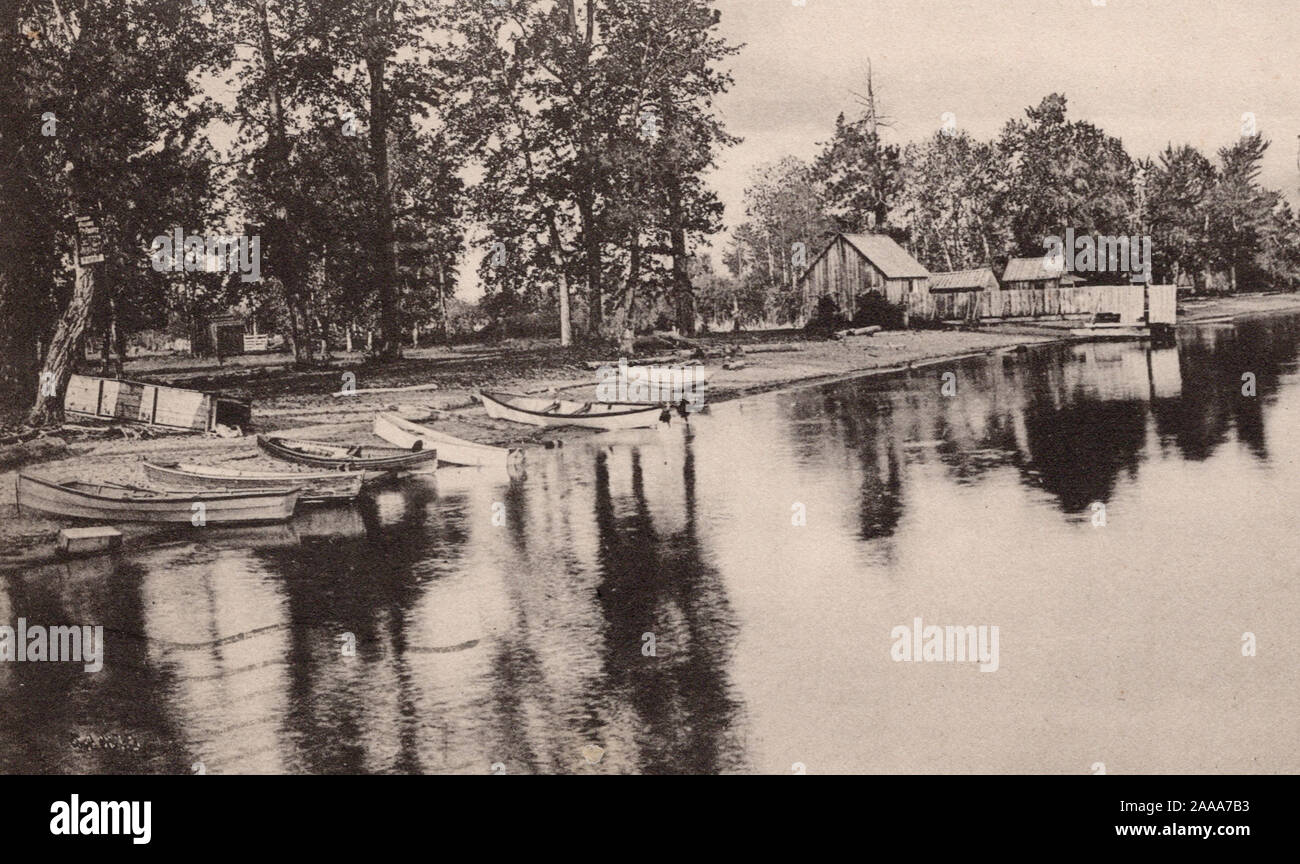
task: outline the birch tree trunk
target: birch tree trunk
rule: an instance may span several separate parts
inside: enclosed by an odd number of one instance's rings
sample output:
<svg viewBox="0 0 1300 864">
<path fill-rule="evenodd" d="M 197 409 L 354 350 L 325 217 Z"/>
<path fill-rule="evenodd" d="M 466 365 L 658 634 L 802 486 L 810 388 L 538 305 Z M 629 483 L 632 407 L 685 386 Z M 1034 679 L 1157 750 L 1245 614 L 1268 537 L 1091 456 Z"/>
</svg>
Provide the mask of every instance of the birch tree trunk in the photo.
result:
<svg viewBox="0 0 1300 864">
<path fill-rule="evenodd" d="M 56 329 L 42 368 L 35 402 L 28 415 L 28 424 L 35 426 L 43 426 L 63 422 L 63 395 L 78 360 L 96 291 L 95 273 L 92 265 L 84 268 L 77 267 L 73 295 Z"/>
</svg>

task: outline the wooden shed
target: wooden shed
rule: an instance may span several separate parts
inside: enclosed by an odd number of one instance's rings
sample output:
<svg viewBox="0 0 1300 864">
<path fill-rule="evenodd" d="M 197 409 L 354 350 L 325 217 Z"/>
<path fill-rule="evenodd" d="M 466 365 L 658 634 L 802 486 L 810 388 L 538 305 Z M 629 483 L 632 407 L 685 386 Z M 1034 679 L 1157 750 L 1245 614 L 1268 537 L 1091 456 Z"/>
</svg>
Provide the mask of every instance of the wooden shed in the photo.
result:
<svg viewBox="0 0 1300 864">
<path fill-rule="evenodd" d="M 232 356 L 244 353 L 245 322 L 242 316 L 233 313 L 210 316 L 202 320 L 200 329 L 195 335 L 193 353 L 199 356 Z"/>
<path fill-rule="evenodd" d="M 1013 258 L 1009 260 L 1001 281 L 1003 290 L 1060 288 L 1064 271 L 1050 267 L 1045 256 L 1026 258 Z"/>
<path fill-rule="evenodd" d="M 980 319 L 982 292 L 998 290 L 998 283 L 991 269 L 986 268 L 932 274 L 926 291 L 914 293 L 909 300 L 909 312 L 910 316 L 937 320 L 974 322 Z"/>
<path fill-rule="evenodd" d="M 856 313 L 856 296 L 873 291 L 880 293 L 891 303 L 904 306 L 913 292 L 923 292 L 930 276 L 929 271 L 891 238 L 882 234 L 836 234 L 799 279 L 797 284 L 803 293 L 803 319 L 811 315 L 821 297 L 833 296 L 841 313 L 850 318 Z"/>
<path fill-rule="evenodd" d="M 1001 289 L 985 292 L 982 298 L 981 318 L 1007 318 L 1057 316 L 1072 314 L 1078 312 L 1072 301 L 1078 291 L 1073 287 L 1066 287 L 1062 282 L 1067 273 L 1051 266 L 1046 256 L 1027 258 L 1013 258 L 1009 260 L 1001 281 Z"/>
</svg>

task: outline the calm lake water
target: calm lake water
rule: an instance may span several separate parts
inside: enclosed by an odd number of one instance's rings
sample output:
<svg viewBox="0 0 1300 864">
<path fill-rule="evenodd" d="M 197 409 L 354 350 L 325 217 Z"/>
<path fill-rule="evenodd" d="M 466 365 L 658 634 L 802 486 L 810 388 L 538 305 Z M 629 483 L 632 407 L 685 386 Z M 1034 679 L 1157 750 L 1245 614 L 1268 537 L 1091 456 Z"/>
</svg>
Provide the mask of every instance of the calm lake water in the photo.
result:
<svg viewBox="0 0 1300 864">
<path fill-rule="evenodd" d="M 1300 772 L 1297 627 L 1300 623 L 1300 318 L 1274 318 L 1181 329 L 1176 350 L 1114 344 L 1055 346 L 719 404 L 684 428 L 605 436 L 529 453 L 525 480 L 441 473 L 382 488 L 353 508 L 312 510 L 285 527 L 203 530 L 192 542 L 0 575 L 0 622 L 103 624 L 108 639 L 103 671 L 89 675 L 73 663 L 0 663 L 0 772 L 424 772 L 428 773 L 645 772 L 1063 772 L 1269 771 Z M 970 662 L 895 662 L 891 631 L 920 617 L 925 624 L 998 626 L 999 669 L 987 674 Z M 1254 634 L 1258 656 L 1242 656 L 1244 633 Z M 1255 375 L 1256 396 L 1242 395 L 1245 372 Z"/>
</svg>

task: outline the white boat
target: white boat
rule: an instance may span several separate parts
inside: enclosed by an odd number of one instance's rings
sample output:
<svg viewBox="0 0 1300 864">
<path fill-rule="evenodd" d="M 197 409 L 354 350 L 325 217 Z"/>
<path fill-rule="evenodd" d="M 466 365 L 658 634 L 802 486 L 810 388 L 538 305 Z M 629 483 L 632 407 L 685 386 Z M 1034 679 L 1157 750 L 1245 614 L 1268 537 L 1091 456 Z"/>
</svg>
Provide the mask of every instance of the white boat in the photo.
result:
<svg viewBox="0 0 1300 864">
<path fill-rule="evenodd" d="M 418 444 L 423 450 L 436 449 L 439 463 L 447 465 L 508 468 L 512 463 L 516 464 L 524 459 L 522 450 L 475 443 L 407 420 L 396 413 L 384 412 L 376 416 L 373 425 L 373 434 L 394 445 L 407 450 L 414 450 Z"/>
<path fill-rule="evenodd" d="M 68 517 L 109 521 L 186 523 L 197 525 L 284 521 L 292 517 L 300 492 L 297 488 L 183 492 L 153 490 L 110 483 L 56 482 L 21 473 L 17 479 L 16 499 L 18 507 Z"/>
<path fill-rule="evenodd" d="M 544 427 L 574 426 L 605 430 L 620 430 L 658 427 L 665 410 L 656 405 L 649 406 L 614 403 L 582 403 L 545 397 L 537 398 L 510 394 L 481 392 L 481 398 L 489 416 L 498 419 Z"/>
<path fill-rule="evenodd" d="M 626 360 L 620 359 L 616 365 L 605 365 L 598 369 L 597 398 L 600 402 L 615 403 L 634 403 L 675 404 L 685 401 L 697 404 L 702 403 L 707 383 L 715 372 L 700 365 L 679 365 L 675 366 L 655 365 L 628 365 Z"/>
</svg>

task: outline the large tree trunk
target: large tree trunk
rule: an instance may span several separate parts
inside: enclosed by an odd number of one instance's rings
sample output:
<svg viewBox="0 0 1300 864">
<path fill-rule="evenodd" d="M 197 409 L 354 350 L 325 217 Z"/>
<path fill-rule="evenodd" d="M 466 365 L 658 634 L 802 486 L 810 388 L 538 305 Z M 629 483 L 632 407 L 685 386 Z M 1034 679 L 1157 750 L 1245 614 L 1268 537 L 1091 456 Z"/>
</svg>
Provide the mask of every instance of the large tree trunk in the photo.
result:
<svg viewBox="0 0 1300 864">
<path fill-rule="evenodd" d="M 680 184 L 670 170 L 667 183 L 668 225 L 671 241 L 672 275 L 672 295 L 674 299 L 676 325 L 680 334 L 687 337 L 695 335 L 695 307 L 692 287 L 688 271 L 689 255 Z"/>
<path fill-rule="evenodd" d="M 305 365 L 314 357 L 311 342 L 305 335 L 305 316 L 301 294 L 303 281 L 299 276 L 300 259 L 290 221 L 292 217 L 286 201 L 276 200 L 284 215 L 276 213 L 272 233 L 272 251 L 271 260 L 282 290 L 290 325 L 289 340 L 295 367 Z M 265 2 L 259 7 L 261 51 L 266 74 L 270 118 L 268 156 L 272 164 L 272 177 L 283 181 L 290 173 L 287 125 L 279 85 L 279 68 Z M 273 184 L 272 194 L 275 198 L 281 190 Z"/>
<path fill-rule="evenodd" d="M 386 65 L 383 54 L 373 54 L 366 59 L 370 83 L 370 142 L 374 189 L 375 229 L 372 238 L 372 260 L 377 286 L 380 311 L 380 359 L 397 360 L 402 353 L 400 318 L 398 305 L 396 256 L 388 146 L 387 142 L 388 108 L 384 77 Z"/>
<path fill-rule="evenodd" d="M 685 230 L 679 226 L 672 228 L 672 280 L 675 303 L 677 330 L 683 336 L 695 336 L 696 320 L 693 291 L 688 270 L 688 254 Z"/>
<path fill-rule="evenodd" d="M 589 313 L 588 318 L 588 333 L 595 338 L 600 335 L 603 323 L 603 304 L 601 240 L 595 218 L 594 205 L 589 194 L 585 192 L 578 198 L 578 207 L 581 219 L 582 241 L 584 252 Z"/>
<path fill-rule="evenodd" d="M 437 269 L 440 309 L 442 319 L 444 340 L 445 344 L 450 345 L 452 340 L 452 331 L 448 313 L 447 298 L 446 269 L 440 252 L 437 257 Z"/>
<path fill-rule="evenodd" d="M 96 292 L 94 265 L 77 269 L 73 295 L 56 329 L 42 369 L 35 402 L 28 416 L 29 425 L 40 426 L 63 422 L 63 395 L 82 351 L 84 333 L 89 319 Z"/>
<path fill-rule="evenodd" d="M 640 230 L 633 232 L 630 254 L 629 270 L 625 292 L 625 297 L 619 326 L 620 332 L 627 327 L 634 327 L 634 315 L 637 290 L 640 279 L 642 252 L 640 240 Z"/>
<path fill-rule="evenodd" d="M 558 289 L 559 296 L 560 332 L 561 347 L 571 346 L 572 339 L 570 309 L 569 304 L 569 285 L 565 260 L 563 254 L 560 235 L 557 228 L 553 212 L 548 212 L 548 231 L 551 242 L 551 252 L 552 262 L 558 275 L 559 284 Z"/>
</svg>

